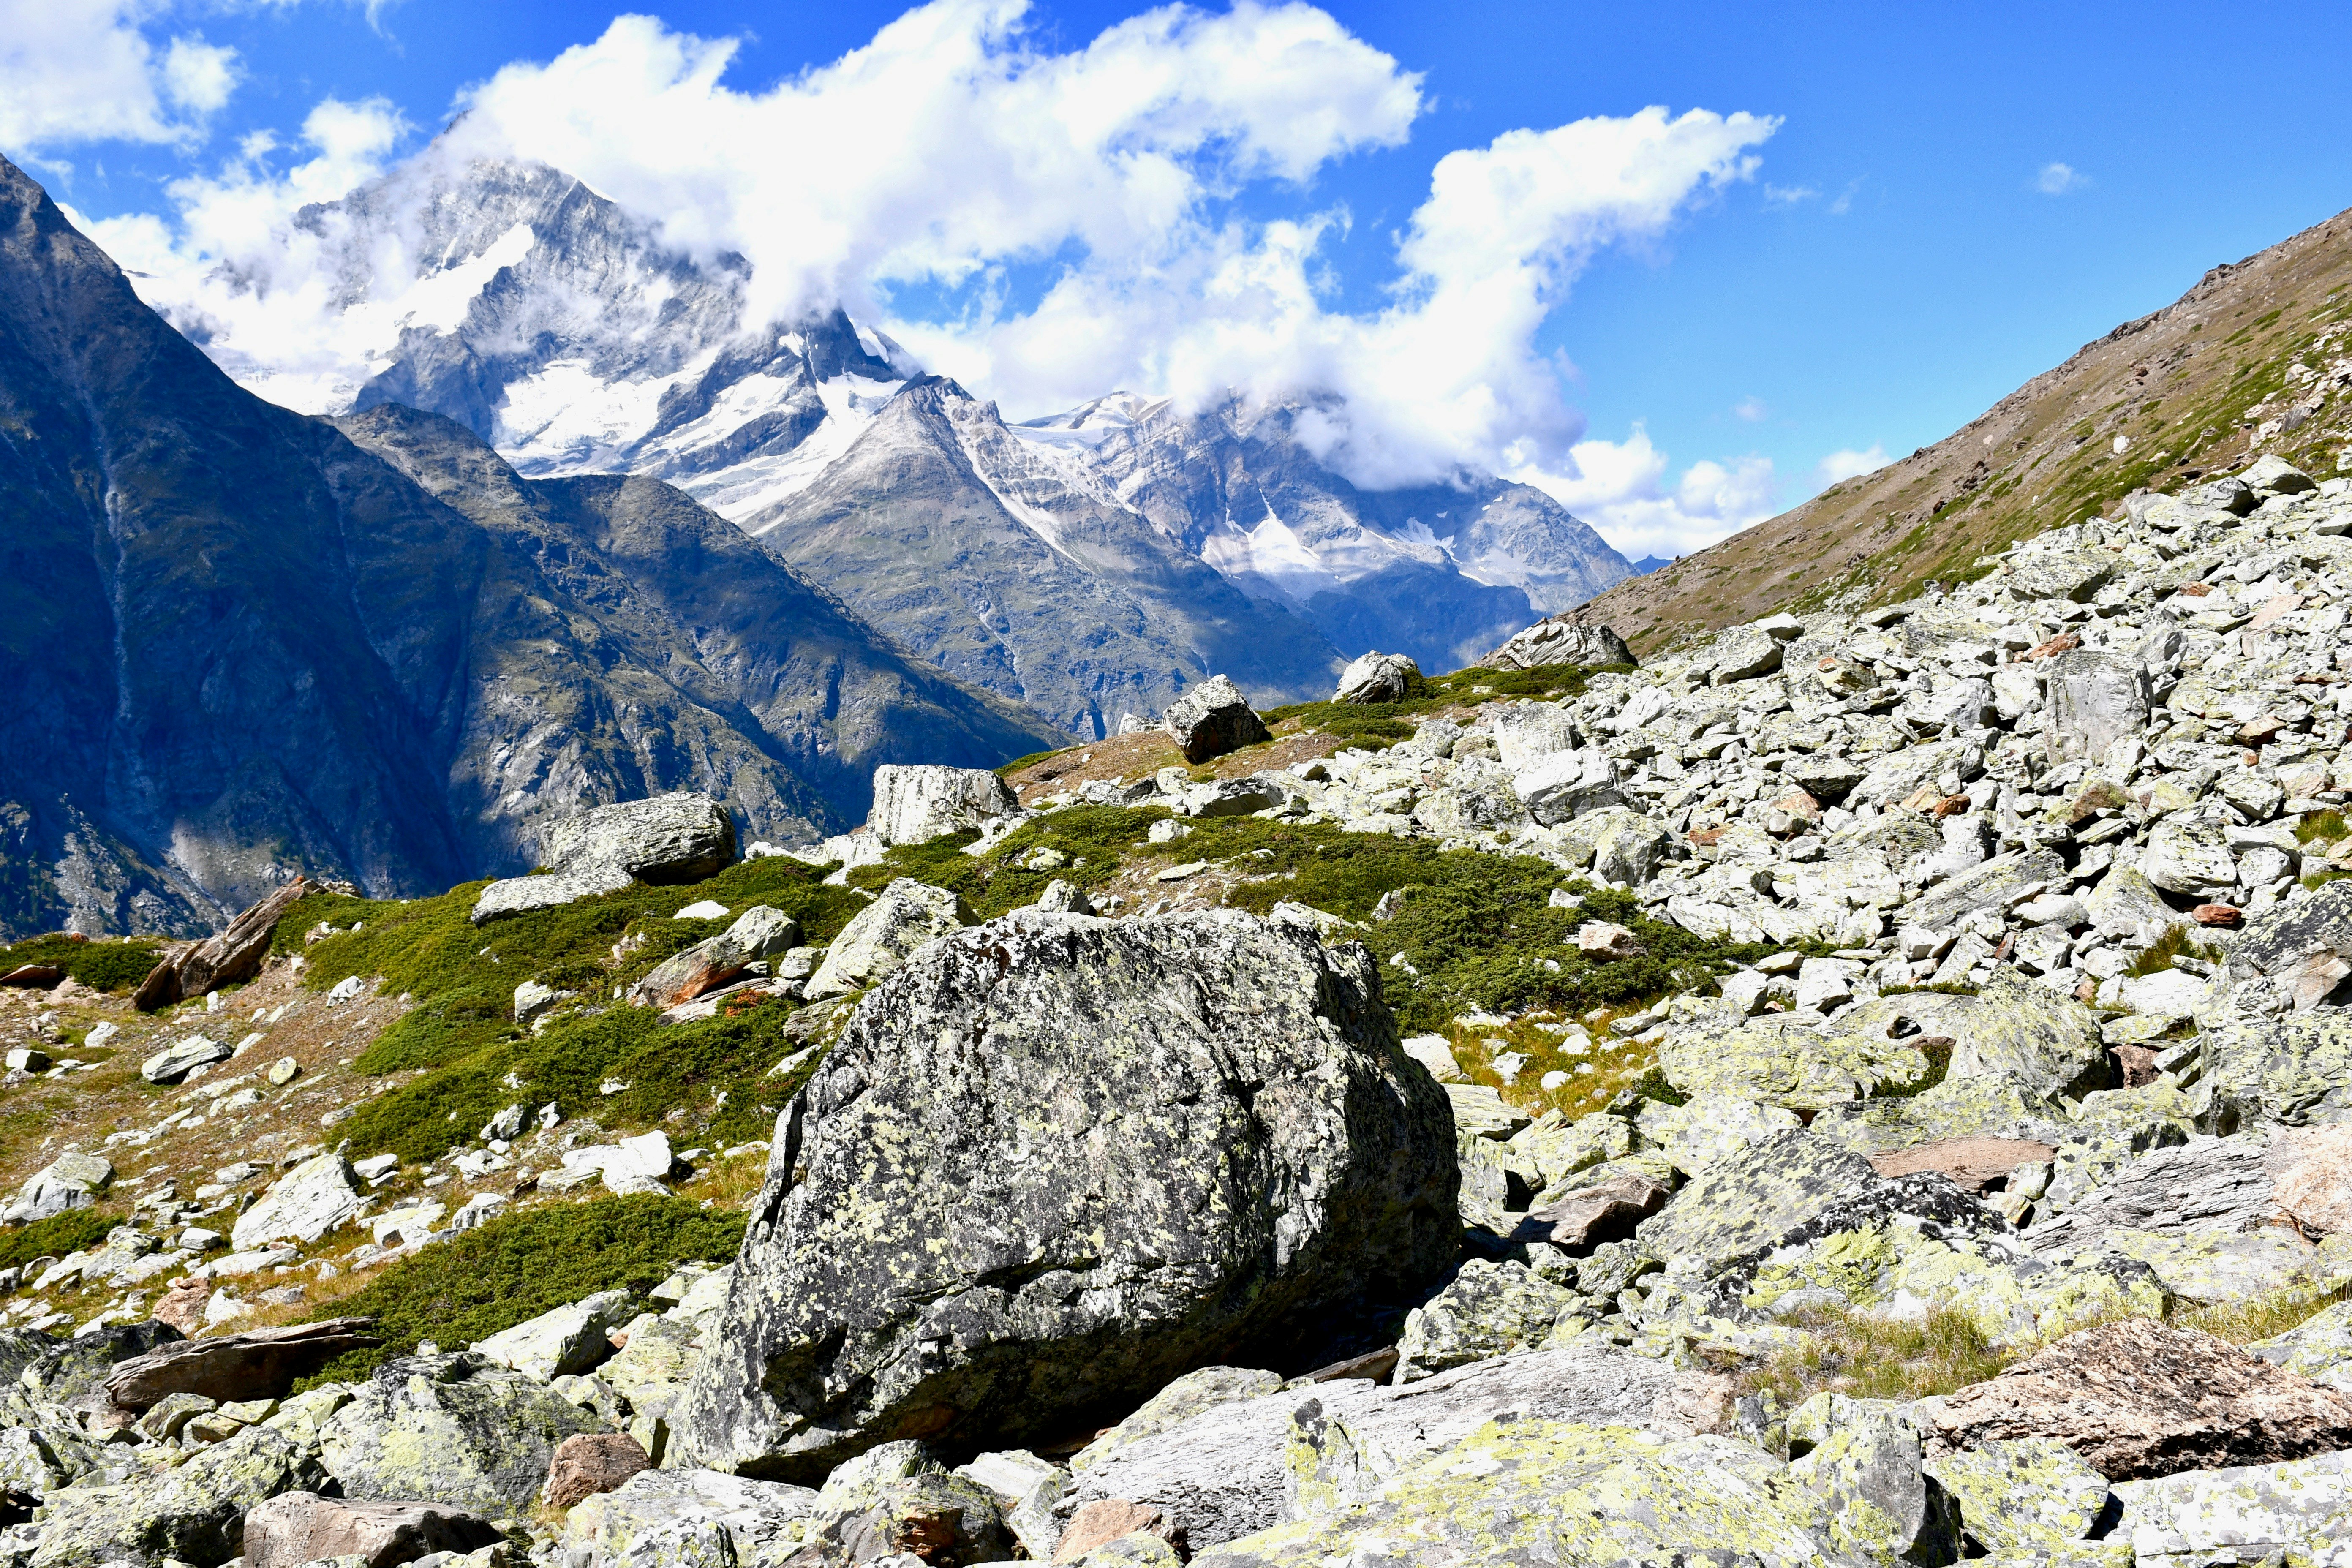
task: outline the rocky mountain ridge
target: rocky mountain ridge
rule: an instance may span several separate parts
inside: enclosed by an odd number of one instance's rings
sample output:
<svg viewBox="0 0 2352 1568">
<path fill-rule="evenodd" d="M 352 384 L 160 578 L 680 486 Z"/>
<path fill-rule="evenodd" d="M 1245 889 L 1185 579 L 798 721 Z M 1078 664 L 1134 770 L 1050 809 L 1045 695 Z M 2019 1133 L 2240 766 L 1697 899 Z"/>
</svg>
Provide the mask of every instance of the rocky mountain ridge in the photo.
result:
<svg viewBox="0 0 2352 1568">
<path fill-rule="evenodd" d="M 2344 323 L 2352 269 L 2352 222 L 2341 213 L 2239 262 L 2217 265 L 2172 304 L 2120 325 L 2055 368 L 2033 378 L 1955 434 L 1864 476 L 1834 485 L 1799 507 L 1607 594 L 1587 612 L 1643 649 L 1777 610 L 1902 601 L 1931 580 L 1949 582 L 1974 570 L 1978 560 L 2034 532 L 2097 514 L 2112 520 L 2131 493 L 2170 490 L 2271 454 L 2322 477 L 2339 472 L 2352 438 L 2341 397 L 2352 376 Z"/>
<path fill-rule="evenodd" d="M 302 871 L 389 893 L 425 891 L 481 870 L 527 868 L 541 821 L 594 801 L 691 784 L 732 802 L 751 835 L 811 837 L 862 815 L 873 760 L 914 752 L 992 763 L 1051 735 L 1031 716 L 915 660 L 714 515 L 656 480 L 528 481 L 447 421 L 387 406 L 332 426 L 285 412 L 247 393 L 139 301 L 119 270 L 15 167 L 0 164 L 0 508 L 12 568 L 0 586 L 0 665 L 20 697 L 0 722 L 0 931 L 198 931 Z"/>
<path fill-rule="evenodd" d="M 1456 667 L 1528 620 L 1580 601 L 1632 570 L 1596 533 L 1540 491 L 1482 476 L 1385 493 L 1362 491 L 1318 462 L 1292 428 L 1307 404 L 1181 410 L 1118 394 L 1062 415 L 1009 426 L 978 402 L 949 423 L 892 407 L 898 398 L 934 403 L 938 393 L 904 350 L 834 310 L 778 329 L 738 330 L 747 273 L 740 257 L 694 260 L 662 247 L 649 227 L 572 177 L 541 166 L 446 160 L 435 152 L 343 199 L 303 210 L 297 229 L 336 261 L 342 331 L 364 342 L 364 363 L 306 378 L 250 357 L 225 324 L 183 310 L 188 332 L 250 387 L 311 411 L 338 413 L 395 401 L 457 418 L 531 478 L 623 470 L 666 479 L 771 542 L 887 634 L 942 665 L 1098 738 L 1128 710 L 1150 718 L 1188 684 L 1223 669 L 1268 703 L 1317 695 L 1343 659 L 1373 645 L 1409 652 L 1433 669 Z M 905 463 L 958 471 L 968 527 L 1031 540 L 960 562 L 947 582 L 917 586 L 938 569 L 936 496 L 900 497 L 889 482 Z M 1097 607 L 1093 622 L 1034 621 L 1013 611 L 1038 546 L 1059 556 L 1060 594 Z M 1069 536 L 1116 536 L 1116 548 L 1072 552 Z M 856 541 L 838 537 L 844 508 L 869 518 Z M 1092 625 L 1117 628 L 1108 644 L 1091 640 Z"/>
</svg>

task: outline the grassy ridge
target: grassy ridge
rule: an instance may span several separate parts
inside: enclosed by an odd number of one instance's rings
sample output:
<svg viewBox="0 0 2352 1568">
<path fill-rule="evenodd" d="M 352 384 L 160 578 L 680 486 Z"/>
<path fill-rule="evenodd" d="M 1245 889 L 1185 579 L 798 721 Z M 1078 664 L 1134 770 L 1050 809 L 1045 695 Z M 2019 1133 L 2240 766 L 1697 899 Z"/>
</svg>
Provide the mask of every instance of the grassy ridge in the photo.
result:
<svg viewBox="0 0 2352 1568">
<path fill-rule="evenodd" d="M 149 941 L 78 941 L 58 932 L 0 947 L 0 973 L 28 964 L 54 965 L 63 969 L 68 977 L 93 989 L 119 993 L 133 990 L 161 959 L 160 950 Z"/>
</svg>

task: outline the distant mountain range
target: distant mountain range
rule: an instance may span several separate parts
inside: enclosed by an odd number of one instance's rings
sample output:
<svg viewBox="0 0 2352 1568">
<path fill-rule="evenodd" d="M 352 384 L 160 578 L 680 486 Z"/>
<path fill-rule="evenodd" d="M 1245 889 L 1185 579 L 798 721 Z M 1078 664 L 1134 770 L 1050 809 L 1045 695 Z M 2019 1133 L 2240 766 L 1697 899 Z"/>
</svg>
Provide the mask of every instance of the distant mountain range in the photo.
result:
<svg viewBox="0 0 2352 1568">
<path fill-rule="evenodd" d="M 663 481 L 627 476 L 525 479 L 460 422 L 383 402 L 333 421 L 291 413 L 246 391 L 139 300 L 121 272 L 13 164 L 0 165 L 0 935 L 43 930 L 195 931 L 300 872 L 353 879 L 378 895 L 415 894 L 533 864 L 541 823 L 587 804 L 688 787 L 727 800 L 747 835 L 804 840 L 863 819 L 876 763 L 921 761 L 987 766 L 1058 738 L 1035 714 L 908 654 L 760 542 Z"/>
<path fill-rule="evenodd" d="M 1343 661 L 1370 648 L 1408 652 L 1433 671 L 1465 664 L 1533 620 L 1582 601 L 1634 571 L 1601 537 L 1538 489 L 1478 475 L 1403 490 L 1363 491 L 1316 459 L 1297 431 L 1309 403 L 1187 410 L 1118 393 L 1058 416 L 1013 425 L 955 383 L 927 375 L 898 345 L 833 310 L 784 329 L 740 330 L 748 267 L 731 256 L 700 263 L 663 248 L 646 226 L 573 177 L 545 167 L 426 156 L 341 201 L 306 209 L 297 220 L 333 259 L 346 328 L 373 331 L 371 374 L 296 388 L 201 320 L 179 323 L 248 387 L 332 413 L 404 404 L 464 424 L 529 478 L 627 471 L 668 480 L 747 530 L 887 636 L 949 671 L 1024 704 L 1080 736 L 1113 731 L 1126 713 L 1150 717 L 1209 673 L 1231 674 L 1262 703 L 1323 696 Z"/>
</svg>

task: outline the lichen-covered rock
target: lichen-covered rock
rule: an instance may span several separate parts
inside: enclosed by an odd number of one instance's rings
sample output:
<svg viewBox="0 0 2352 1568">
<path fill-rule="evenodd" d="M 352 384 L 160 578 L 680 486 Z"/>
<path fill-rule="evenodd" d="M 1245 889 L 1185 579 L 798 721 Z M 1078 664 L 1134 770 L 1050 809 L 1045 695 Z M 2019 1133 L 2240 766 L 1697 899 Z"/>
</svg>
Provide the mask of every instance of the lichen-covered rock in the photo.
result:
<svg viewBox="0 0 2352 1568">
<path fill-rule="evenodd" d="M 603 1429 L 596 1417 L 530 1377 L 495 1365 L 482 1355 L 463 1352 L 395 1360 L 380 1368 L 327 1422 L 320 1436 L 326 1465 L 349 1498 L 377 1500 L 429 1500 L 497 1517 L 526 1508 L 539 1490 L 557 1445 L 575 1433 Z"/>
<path fill-rule="evenodd" d="M 26 1179 L 3 1217 L 8 1224 L 28 1224 L 75 1209 L 92 1206 L 111 1183 L 115 1172 L 110 1161 L 101 1156 L 69 1151 Z"/>
<path fill-rule="evenodd" d="M 2073 998 L 2058 995 L 2004 966 L 1973 996 L 1919 993 L 1886 998 L 1853 1010 L 1854 1028 L 1885 1014 L 1894 1030 L 1916 1029 L 1921 1037 L 1944 1037 L 1953 1041 L 1947 1079 L 2004 1078 L 2047 1101 L 2109 1087 L 2112 1070 L 2101 1034 L 2099 1015 Z"/>
<path fill-rule="evenodd" d="M 614 1353 L 608 1331 L 624 1321 L 633 1300 L 628 1291 L 618 1289 L 597 1293 L 509 1327 L 473 1345 L 474 1351 L 488 1361 L 541 1382 L 589 1371 Z"/>
<path fill-rule="evenodd" d="M 688 883 L 704 879 L 735 862 L 737 839 L 731 817 L 722 805 L 706 796 L 681 791 L 643 800 L 600 806 L 554 823 L 542 833 L 541 852 L 551 874 L 513 878 L 489 883 L 478 897 L 470 917 L 474 923 L 623 889 L 636 881 L 656 884 Z"/>
<path fill-rule="evenodd" d="M 1085 1415 L 1144 1396 L 1195 1365 L 1280 1348 L 1328 1309 L 1427 1279 L 1454 1249 L 1456 1168 L 1444 1094 L 1400 1048 L 1368 953 L 1233 911 L 1115 921 L 1022 911 L 931 944 L 867 997 L 806 1089 L 785 1109 L 730 1298 L 680 1417 L 681 1452 L 694 1461 L 757 1474 L 814 1476 L 869 1446 L 915 1433 L 992 1446 L 1057 1432 Z"/>
<path fill-rule="evenodd" d="M 242 1553 L 247 1510 L 282 1492 L 318 1489 L 327 1479 L 314 1453 L 266 1428 L 249 1427 L 202 1451 L 176 1468 L 157 1468 L 110 1486 L 68 1489 L 49 1495 L 40 1519 L 40 1542 L 31 1556 L 32 1568 L 65 1568 L 128 1559 L 142 1562 L 169 1557 L 199 1568 L 211 1568 Z"/>
<path fill-rule="evenodd" d="M 1763 1020 L 1674 1030 L 1660 1047 L 1659 1065 L 1677 1089 L 1691 1097 L 1717 1096 L 1748 1100 L 1791 1110 L 1815 1111 L 1885 1090 L 1920 1086 L 1928 1076 L 1929 1061 L 1914 1038 L 1890 1038 L 1881 1020 L 1853 1028 L 1843 1015 L 1835 1026 L 1818 1028 Z"/>
<path fill-rule="evenodd" d="M 1168 708 L 1161 720 L 1161 728 L 1176 742 L 1187 763 L 1197 764 L 1238 749 L 1269 740 L 1271 735 L 1238 686 L 1227 677 L 1218 674 L 1193 686 Z"/>
<path fill-rule="evenodd" d="M 1899 1213 L 1923 1236 L 2004 1228 L 2001 1220 L 1945 1178 L 1929 1174 L 1882 1179 L 1862 1155 L 1809 1133 L 1790 1131 L 1743 1150 L 1701 1171 L 1636 1233 L 1640 1251 L 1664 1263 L 1668 1278 L 1723 1306 L 1744 1296 L 1758 1267 L 1772 1253 L 1839 1233 L 1872 1230 Z"/>
<path fill-rule="evenodd" d="M 2352 1394 L 2352 1300 L 2331 1305 L 2294 1328 L 2245 1346 L 2248 1351 L 2284 1369 L 2346 1394 Z"/>
<path fill-rule="evenodd" d="M 782 1568 L 832 1568 L 838 1563 L 864 1563 L 904 1554 L 948 1568 L 1003 1560 L 1013 1547 L 995 1495 L 982 1484 L 947 1469 L 918 1441 L 897 1441 L 870 1449 L 835 1469 L 819 1493 L 805 1547 L 782 1560 Z"/>
<path fill-rule="evenodd" d="M 1441 1291 L 1408 1315 L 1401 1341 L 1395 1377 L 1399 1384 L 1420 1381 L 1445 1369 L 1543 1345 L 1559 1317 L 1580 1300 L 1573 1292 L 1531 1273 L 1524 1264 L 1507 1259 L 1497 1262 L 1475 1258 L 1465 1261 L 1455 1278 Z"/>
<path fill-rule="evenodd" d="M 898 969 L 912 952 L 932 940 L 962 928 L 957 895 L 903 877 L 891 881 L 877 899 L 844 926 L 804 988 L 803 994 L 813 1000 L 841 994 L 873 984 Z"/>
<path fill-rule="evenodd" d="M 563 1524 L 562 1544 L 626 1568 L 728 1568 L 729 1563 L 772 1562 L 797 1542 L 797 1531 L 819 1513 L 818 1493 L 813 1489 L 747 1479 L 700 1468 L 643 1470 L 614 1490 L 587 1497 L 572 1507 Z"/>
<path fill-rule="evenodd" d="M 2157 1479 L 2126 1481 L 2114 1488 L 2123 1511 L 2115 1534 L 2129 1542 L 2137 1568 L 2205 1568 L 2215 1563 L 2340 1564 L 2352 1536 L 2352 1452 L 2340 1451 L 2276 1464 L 2193 1469 Z"/>
<path fill-rule="evenodd" d="M 1988 1380 L 1918 1406 L 1932 1444 L 1943 1449 L 1967 1449 L 1990 1439 L 2051 1438 L 2065 1444 L 2110 1480 L 2168 1475 L 2233 1460 L 2269 1462 L 2352 1447 L 2352 1400 L 2208 1334 L 2137 1318 L 2085 1327 Z"/>
<path fill-rule="evenodd" d="M 1195 1553 L 1291 1519 L 1332 1512 L 1376 1494 L 1390 1478 L 1460 1441 L 1489 1422 L 1580 1421 L 1632 1426 L 1665 1420 L 1679 1436 L 1692 1430 L 1681 1418 L 1684 1387 L 1695 1380 L 1658 1361 L 1582 1342 L 1575 1347 L 1512 1355 L 1460 1367 L 1408 1385 L 1382 1386 L 1359 1380 L 1333 1382 L 1219 1406 L 1118 1451 L 1074 1479 L 1059 1506 L 1064 1516 L 1097 1499 L 1120 1498 L 1156 1508 L 1185 1531 Z"/>
<path fill-rule="evenodd" d="M 328 1152 L 304 1162 L 281 1177 L 257 1202 L 239 1215 L 232 1228 L 233 1244 L 238 1251 L 253 1251 L 282 1237 L 310 1245 L 359 1213 L 363 1205 L 350 1161 L 339 1152 Z"/>
<path fill-rule="evenodd" d="M 1018 795 L 995 773 L 987 770 L 932 765 L 883 765 L 873 773 L 874 800 L 866 825 L 884 847 L 919 844 L 945 835 L 1022 816 Z"/>
<path fill-rule="evenodd" d="M 1486 1564 L 1741 1563 L 1764 1568 L 1854 1568 L 1878 1560 L 1838 1550 L 1827 1538 L 1821 1504 L 1790 1479 L 1789 1467 L 1750 1444 L 1719 1436 L 1673 1438 L 1634 1428 L 1524 1419 L 1485 1426 L 1438 1455 L 1394 1476 L 1369 1500 L 1341 1512 L 1284 1524 L 1194 1556 L 1194 1568 L 1307 1568 L 1330 1563 L 1411 1563 L 1416 1568 L 1467 1568 Z"/>
<path fill-rule="evenodd" d="M 1959 1557 L 1959 1512 L 1941 1487 L 1923 1472 L 1921 1441 L 1916 1425 L 1901 1407 L 1826 1393 L 1812 1395 L 1789 1417 L 1788 1431 L 1792 1458 L 1788 1479 L 1819 1499 L 1818 1528 L 1833 1550 L 1860 1560 L 1885 1563 L 1949 1563 Z"/>
<path fill-rule="evenodd" d="M 1185 1421 L 1215 1405 L 1255 1398 L 1276 1392 L 1284 1382 L 1279 1374 L 1258 1369 L 1211 1365 L 1182 1375 L 1151 1396 L 1139 1408 L 1072 1456 L 1068 1465 L 1074 1472 L 1086 1471 L 1118 1451 Z"/>
<path fill-rule="evenodd" d="M 2262 1146 L 2251 1141 L 2199 1135 L 2179 1145 L 2154 1150 L 2122 1166 L 2063 1214 L 2026 1232 L 2027 1243 L 2043 1256 L 2071 1256 L 2098 1244 L 2110 1231 L 2122 1230 L 2168 1235 L 2232 1236 L 2265 1225 L 2279 1213 Z"/>
<path fill-rule="evenodd" d="M 2203 900 L 2230 893 L 2236 886 L 2235 862 L 2221 823 L 2200 817 L 2174 816 L 2164 819 L 2152 831 L 2137 868 L 2155 888 Z"/>
<path fill-rule="evenodd" d="M 2352 1008 L 2343 1005 L 2338 989 L 2352 973 L 2352 881 L 2336 881 L 2294 902 L 2281 903 L 2249 921 L 2198 1013 L 2201 1073 L 2193 1089 L 2197 1111 L 2217 1126 L 2256 1120 L 2289 1125 L 2341 1121 L 2352 1116 Z"/>
<path fill-rule="evenodd" d="M 597 1375 L 625 1399 L 635 1416 L 670 1422 L 701 1355 L 699 1330 L 685 1318 L 648 1314 L 635 1316 L 621 1328 L 626 1343 L 597 1370 Z"/>
<path fill-rule="evenodd" d="M 2051 1438 L 1989 1439 L 1975 1448 L 1945 1452 L 1926 1460 L 1924 1468 L 1957 1500 L 1965 1534 L 1979 1552 L 2042 1550 L 2084 1540 L 2101 1516 L 2108 1496 L 2108 1480 L 2071 1448 Z"/>
<path fill-rule="evenodd" d="M 1954 1139 L 1990 1138 L 2056 1144 L 2069 1135 L 2069 1125 L 2036 1094 L 2030 1098 L 2023 1086 L 2005 1077 L 1949 1077 L 1917 1095 L 1868 1100 L 1823 1110 L 1807 1125 L 1810 1132 L 1867 1154 L 1883 1153 Z"/>
<path fill-rule="evenodd" d="M 2077 649 L 2059 654 L 2047 664 L 2047 714 L 2044 731 L 2046 755 L 2053 764 L 2079 760 L 2100 761 L 2118 740 L 2140 737 L 2147 729 L 2151 698 L 2147 669 L 2140 659 L 2101 650 Z"/>
</svg>

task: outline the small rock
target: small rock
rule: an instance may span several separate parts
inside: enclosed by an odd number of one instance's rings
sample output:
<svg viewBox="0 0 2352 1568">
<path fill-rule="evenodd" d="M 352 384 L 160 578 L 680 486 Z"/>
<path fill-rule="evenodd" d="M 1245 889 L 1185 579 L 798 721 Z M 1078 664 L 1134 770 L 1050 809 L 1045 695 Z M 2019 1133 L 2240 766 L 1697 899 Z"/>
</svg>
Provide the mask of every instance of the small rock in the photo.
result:
<svg viewBox="0 0 2352 1568">
<path fill-rule="evenodd" d="M 265 1075 L 268 1082 L 274 1087 L 281 1087 L 292 1081 L 301 1071 L 300 1064 L 293 1057 L 285 1057 L 271 1064 Z"/>
<path fill-rule="evenodd" d="M 589 1496 L 613 1491 L 637 1474 L 651 1468 L 651 1460 L 637 1441 L 625 1434 L 580 1433 L 565 1438 L 554 1450 L 541 1500 L 547 1508 L 568 1510 Z"/>
<path fill-rule="evenodd" d="M 1351 662 L 1343 672 L 1330 700 L 1340 703 L 1367 704 L 1394 702 L 1404 697 L 1412 682 L 1422 676 L 1416 662 L 1408 656 L 1368 652 Z"/>
<path fill-rule="evenodd" d="M 162 1085 L 179 1083 L 193 1069 L 227 1059 L 234 1054 L 231 1046 L 199 1035 L 179 1041 L 146 1059 L 142 1066 L 142 1075 L 148 1082 Z"/>
<path fill-rule="evenodd" d="M 1577 929 L 1576 937 L 1579 952 L 1584 957 L 1603 962 L 1639 956 L 1644 950 L 1639 941 L 1630 930 L 1622 926 L 1604 921 L 1588 921 Z"/>
</svg>

